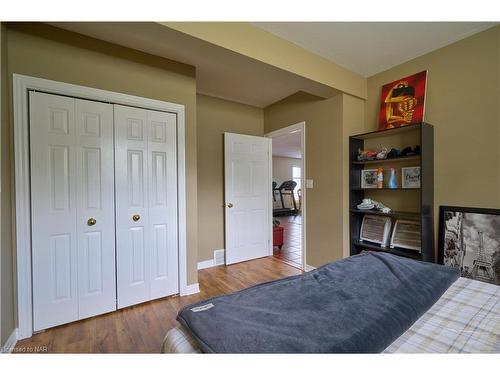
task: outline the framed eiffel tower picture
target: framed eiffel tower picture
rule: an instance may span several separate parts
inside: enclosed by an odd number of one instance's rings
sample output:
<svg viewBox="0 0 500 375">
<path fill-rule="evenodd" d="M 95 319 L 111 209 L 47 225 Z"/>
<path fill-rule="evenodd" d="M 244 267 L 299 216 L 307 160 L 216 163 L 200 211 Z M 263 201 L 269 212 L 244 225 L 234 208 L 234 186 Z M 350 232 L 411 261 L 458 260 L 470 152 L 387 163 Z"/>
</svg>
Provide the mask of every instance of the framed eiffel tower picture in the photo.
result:
<svg viewBox="0 0 500 375">
<path fill-rule="evenodd" d="M 438 261 L 442 264 L 460 269 L 462 277 L 469 278 L 484 282 L 500 285 L 500 209 L 491 209 L 460 207 L 440 206 Z"/>
</svg>

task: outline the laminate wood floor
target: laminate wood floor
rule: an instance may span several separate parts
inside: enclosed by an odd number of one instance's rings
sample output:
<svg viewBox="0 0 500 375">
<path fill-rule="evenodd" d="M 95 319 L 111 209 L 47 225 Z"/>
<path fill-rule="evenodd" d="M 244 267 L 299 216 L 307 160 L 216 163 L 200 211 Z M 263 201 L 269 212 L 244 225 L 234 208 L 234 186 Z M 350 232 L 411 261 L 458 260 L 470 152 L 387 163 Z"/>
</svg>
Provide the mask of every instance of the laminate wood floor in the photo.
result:
<svg viewBox="0 0 500 375">
<path fill-rule="evenodd" d="M 272 257 L 268 257 L 228 266 L 220 266 L 198 271 L 200 293 L 194 295 L 182 297 L 176 296 L 164 298 L 119 310 L 114 312 L 53 328 L 34 335 L 30 338 L 18 342 L 13 352 L 20 353 L 159 353 L 165 334 L 177 324 L 176 317 L 178 310 L 185 305 L 214 296 L 234 292 L 260 283 L 302 273 L 301 271 Z"/>
</svg>

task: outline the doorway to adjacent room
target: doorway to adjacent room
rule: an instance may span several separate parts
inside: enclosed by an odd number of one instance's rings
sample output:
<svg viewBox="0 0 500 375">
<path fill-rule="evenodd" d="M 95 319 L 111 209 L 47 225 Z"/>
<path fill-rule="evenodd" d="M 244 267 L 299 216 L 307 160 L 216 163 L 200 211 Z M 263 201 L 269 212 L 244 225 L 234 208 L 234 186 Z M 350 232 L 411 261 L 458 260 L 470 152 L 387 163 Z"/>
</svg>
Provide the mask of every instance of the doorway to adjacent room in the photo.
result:
<svg viewBox="0 0 500 375">
<path fill-rule="evenodd" d="M 273 230 L 273 256 L 277 259 L 305 271 L 306 258 L 305 249 L 305 123 L 303 122 L 267 134 L 272 140 L 272 161 L 273 169 L 272 178 Z"/>
</svg>

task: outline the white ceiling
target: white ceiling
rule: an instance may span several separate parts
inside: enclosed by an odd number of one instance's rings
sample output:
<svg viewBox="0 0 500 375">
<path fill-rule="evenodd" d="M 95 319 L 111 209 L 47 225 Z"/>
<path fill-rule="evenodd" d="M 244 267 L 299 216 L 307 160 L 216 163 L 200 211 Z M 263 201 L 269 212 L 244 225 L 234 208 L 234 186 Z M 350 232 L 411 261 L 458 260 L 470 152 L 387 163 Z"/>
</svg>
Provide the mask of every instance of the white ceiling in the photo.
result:
<svg viewBox="0 0 500 375">
<path fill-rule="evenodd" d="M 297 131 L 285 135 L 274 137 L 272 139 L 272 155 L 275 156 L 295 158 L 302 158 L 301 147 L 301 131 Z"/>
<path fill-rule="evenodd" d="M 259 22 L 255 25 L 273 34 L 296 44 L 309 51 L 317 54 L 363 76 L 368 77 L 427 53 L 445 46 L 496 25 L 498 23 L 474 22 L 378 22 Z"/>
<path fill-rule="evenodd" d="M 338 91 L 325 85 L 307 79 L 291 73 L 190 36 L 153 22 L 53 22 L 52 25 L 61 28 L 123 46 L 191 65 L 196 67 L 196 76 L 197 92 L 208 95 L 259 107 L 265 107 L 299 91 L 304 91 L 314 95 L 326 98 L 336 95 Z"/>
</svg>

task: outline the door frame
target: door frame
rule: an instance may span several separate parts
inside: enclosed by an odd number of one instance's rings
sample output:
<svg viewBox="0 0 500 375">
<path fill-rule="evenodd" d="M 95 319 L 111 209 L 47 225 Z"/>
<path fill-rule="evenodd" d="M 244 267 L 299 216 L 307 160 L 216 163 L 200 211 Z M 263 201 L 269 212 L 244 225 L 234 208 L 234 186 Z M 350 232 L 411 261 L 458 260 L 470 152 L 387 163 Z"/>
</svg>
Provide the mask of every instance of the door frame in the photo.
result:
<svg viewBox="0 0 500 375">
<path fill-rule="evenodd" d="M 29 91 L 38 91 L 47 93 L 128 106 L 173 113 L 177 114 L 177 127 L 178 223 L 179 279 L 179 295 L 195 294 L 198 290 L 197 284 L 187 286 L 186 207 L 186 197 L 185 148 L 185 109 L 183 105 L 82 86 L 17 74 L 13 74 L 13 108 L 14 140 L 15 209 L 15 248 L 17 259 L 17 293 L 18 319 L 17 340 L 31 337 L 33 333 L 31 241 L 31 204 L 29 123 Z"/>
<path fill-rule="evenodd" d="M 288 126 L 279 129 L 265 134 L 266 137 L 273 138 L 290 134 L 301 130 L 301 149 L 302 155 L 301 184 L 302 201 L 301 204 L 302 228 L 302 262 L 301 269 L 304 271 L 308 271 L 312 268 L 307 265 L 306 258 L 307 253 L 306 244 L 306 204 L 307 200 L 306 185 L 306 122 L 304 121 Z M 273 206 L 271 203 L 271 217 L 273 214 Z M 272 152 L 271 154 L 271 165 L 272 163 Z M 270 255 L 273 255 L 272 250 Z"/>
</svg>

